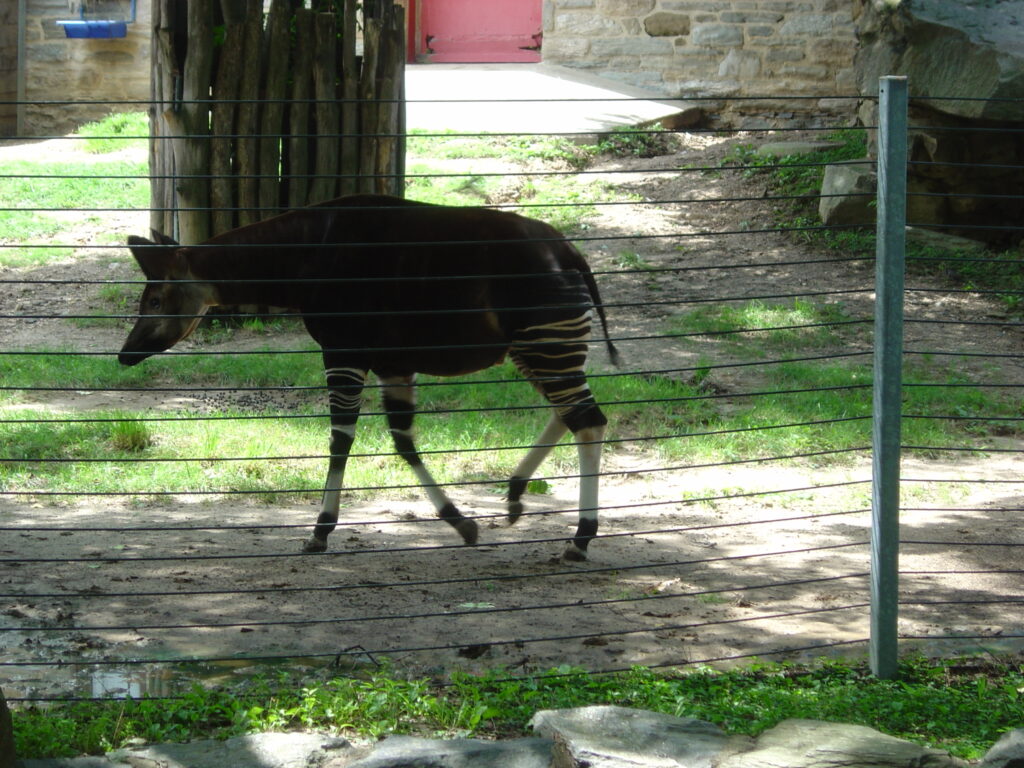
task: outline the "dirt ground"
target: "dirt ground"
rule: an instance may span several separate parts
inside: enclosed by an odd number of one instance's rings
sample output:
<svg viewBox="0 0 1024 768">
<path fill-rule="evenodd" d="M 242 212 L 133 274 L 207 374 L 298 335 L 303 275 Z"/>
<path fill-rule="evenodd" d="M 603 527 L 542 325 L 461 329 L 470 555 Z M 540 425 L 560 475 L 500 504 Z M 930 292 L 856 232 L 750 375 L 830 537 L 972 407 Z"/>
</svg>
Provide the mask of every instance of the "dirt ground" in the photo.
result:
<svg viewBox="0 0 1024 768">
<path fill-rule="evenodd" d="M 453 490 L 458 504 L 483 516 L 480 547 L 460 547 L 449 527 L 433 518 L 428 502 L 406 495 L 350 505 L 326 555 L 297 554 L 317 511 L 312 505 L 267 506 L 231 499 L 174 498 L 158 503 L 106 498 L 57 504 L 48 498 L 0 497 L 0 681 L 8 697 L 169 692 L 182 679 L 232 680 L 273 659 L 290 658 L 292 668 L 373 665 L 388 657 L 397 670 L 443 677 L 455 669 L 505 668 L 518 675 L 566 665 L 602 670 L 732 659 L 863 655 L 868 634 L 870 457 L 864 452 L 842 462 L 771 461 L 699 466 L 660 466 L 641 447 L 625 445 L 606 450 L 600 535 L 584 565 L 561 562 L 562 539 L 574 529 L 575 482 L 556 482 L 550 494 L 527 496 L 529 514 L 514 527 L 505 525 L 501 495 L 471 484 Z M 716 164 L 733 144 L 755 138 L 685 135 L 677 153 L 656 158 L 602 161 L 624 204 L 602 207 L 586 232 L 586 249 L 596 272 L 617 271 L 632 252 L 650 265 L 695 268 L 646 276 L 602 275 L 600 281 L 614 331 L 629 370 L 648 371 L 697 365 L 703 351 L 663 336 L 667 316 L 684 310 L 664 300 L 692 301 L 839 290 L 847 315 L 870 318 L 872 264 L 859 261 L 820 261 L 827 255 L 768 229 L 773 223 L 763 178 L 682 170 Z M 987 441 L 998 452 L 905 459 L 902 537 L 901 571 L 901 632 L 927 653 L 1013 652 L 1024 630 L 1020 612 L 1022 440 L 1011 432 Z M 64 344 L 95 351 L 116 351 L 125 331 L 31 317 L 55 310 L 76 315 L 105 307 L 96 284 L 60 285 L 44 281 L 137 279 L 124 248 L 82 248 L 66 262 L 26 270 L 0 269 L 0 279 L 43 280 L 6 285 L 0 297 L 0 347 L 25 350 Z M 1022 383 L 1022 333 L 1014 324 L 974 326 L 907 322 L 907 349 L 1016 354 L 1016 358 L 965 358 L 957 361 L 974 380 Z M 73 414 L 92 409 L 217 407 L 232 398 L 199 404 L 190 394 L 65 392 L 26 394 L 22 400 Z M 996 305 L 975 294 L 910 291 L 906 300 L 910 319 L 1005 319 Z M 146 214 L 120 214 L 76 228 L 75 245 L 109 242 L 109 232 L 147 234 Z M 726 367 L 712 372 L 709 385 L 724 393 L 749 390 L 757 376 Z M 84 160 L 67 142 L 0 147 L 0 156 L 47 153 Z M 241 332 L 224 349 L 256 343 Z M 595 347 L 594 368 L 607 368 L 606 355 Z M 694 201 L 746 197 L 730 204 Z M 944 287 L 918 279 L 910 288 Z M 499 196 L 515 199 L 516 182 Z M 683 491 L 703 498 L 684 503 Z"/>
</svg>

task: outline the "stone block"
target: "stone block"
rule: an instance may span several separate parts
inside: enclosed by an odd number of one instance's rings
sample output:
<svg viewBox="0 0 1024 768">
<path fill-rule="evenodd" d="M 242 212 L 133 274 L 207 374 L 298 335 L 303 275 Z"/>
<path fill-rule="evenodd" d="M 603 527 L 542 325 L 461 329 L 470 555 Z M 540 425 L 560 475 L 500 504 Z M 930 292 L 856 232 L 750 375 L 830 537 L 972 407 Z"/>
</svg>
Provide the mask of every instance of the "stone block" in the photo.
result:
<svg viewBox="0 0 1024 768">
<path fill-rule="evenodd" d="M 725 756 L 749 746 L 747 737 L 730 737 L 713 724 L 692 718 L 684 718 L 616 706 L 592 706 L 574 709 L 543 710 L 536 713 L 530 723 L 536 732 L 554 740 L 557 746 L 556 766 L 589 766 L 593 768 L 623 768 L 627 766 L 710 768 Z"/>
<path fill-rule="evenodd" d="M 544 58 L 549 61 L 570 61 L 578 66 L 578 61 L 588 56 L 590 44 L 588 39 L 584 38 L 555 36 L 550 35 L 545 37 L 543 47 Z"/>
<path fill-rule="evenodd" d="M 657 56 L 670 56 L 675 51 L 673 42 L 665 38 L 600 38 L 592 40 L 590 50 L 592 55 L 605 57 L 624 56 L 636 56 L 640 57 Z"/>
<path fill-rule="evenodd" d="M 735 11 L 723 11 L 719 17 L 722 22 L 731 23 L 761 23 L 774 24 L 780 21 L 784 18 L 783 14 L 775 12 Z"/>
<path fill-rule="evenodd" d="M 560 13 L 555 16 L 554 23 L 554 29 L 561 35 L 575 35 L 583 37 L 595 37 L 616 36 L 622 34 L 622 28 L 617 22 L 592 13 L 580 13 Z"/>
<path fill-rule="evenodd" d="M 659 12 L 646 17 L 643 23 L 644 29 L 648 35 L 656 37 L 673 36 L 684 36 L 690 33 L 690 15 L 670 12 Z"/>
<path fill-rule="evenodd" d="M 716 23 L 694 25 L 690 35 L 690 40 L 693 45 L 709 47 L 727 47 L 742 46 L 744 39 L 742 26 Z"/>
<path fill-rule="evenodd" d="M 653 10 L 655 6 L 655 0 L 598 0 L 597 9 L 606 16 L 618 16 L 635 18 L 646 14 Z"/>
<path fill-rule="evenodd" d="M 875 210 L 871 203 L 875 198 L 877 184 L 875 175 L 870 164 L 841 163 L 828 166 L 825 171 L 819 202 L 819 214 L 823 223 L 827 225 L 848 225 L 871 226 L 875 223 Z"/>
<path fill-rule="evenodd" d="M 986 754 L 980 763 L 979 768 L 1013 768 L 1024 765 L 1024 728 L 1019 728 L 1005 733 Z"/>
<path fill-rule="evenodd" d="M 811 37 L 832 35 L 835 25 L 834 16 L 826 14 L 808 14 L 794 14 L 783 23 L 780 29 L 780 34 L 784 36 Z"/>
<path fill-rule="evenodd" d="M 761 59 L 757 53 L 733 48 L 730 51 L 720 65 L 718 71 L 719 76 L 743 80 L 749 80 L 757 77 L 761 71 Z"/>
</svg>

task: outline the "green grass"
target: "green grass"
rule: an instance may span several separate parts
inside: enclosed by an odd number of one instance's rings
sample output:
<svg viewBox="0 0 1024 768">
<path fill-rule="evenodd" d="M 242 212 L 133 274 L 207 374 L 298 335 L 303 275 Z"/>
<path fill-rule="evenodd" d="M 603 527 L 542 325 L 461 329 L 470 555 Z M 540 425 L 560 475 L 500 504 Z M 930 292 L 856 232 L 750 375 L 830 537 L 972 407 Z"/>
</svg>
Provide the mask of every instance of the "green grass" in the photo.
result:
<svg viewBox="0 0 1024 768">
<path fill-rule="evenodd" d="M 942 748 L 963 759 L 979 758 L 1004 732 L 1024 722 L 1024 675 L 1019 665 L 1008 661 L 981 664 L 970 660 L 935 662 L 914 659 L 903 661 L 895 681 L 873 679 L 863 666 L 837 661 L 807 667 L 757 664 L 730 671 L 659 672 L 638 668 L 626 673 L 594 675 L 564 667 L 536 677 L 508 679 L 499 670 L 479 677 L 456 673 L 447 687 L 422 679 L 400 679 L 383 668 L 364 678 L 289 679 L 283 671 L 279 677 L 256 679 L 231 690 L 194 688 L 179 699 L 81 703 L 14 711 L 15 747 L 22 758 L 55 757 L 102 753 L 136 739 L 151 743 L 238 735 L 269 730 L 320 729 L 374 740 L 392 732 L 431 736 L 468 735 L 503 738 L 525 735 L 529 719 L 540 709 L 614 704 L 710 721 L 730 733 L 757 735 L 790 717 L 860 724 L 924 745 Z"/>
<path fill-rule="evenodd" d="M 595 152 L 594 148 L 581 147 L 565 139 L 544 137 L 468 136 L 436 134 L 420 135 L 414 134 L 408 139 L 409 163 L 406 193 L 409 198 L 429 203 L 451 205 L 487 205 L 501 192 L 504 178 L 477 172 L 471 160 L 498 159 L 510 162 L 533 163 L 579 168 L 586 164 Z M 525 215 L 543 220 L 570 236 L 583 230 L 587 219 L 596 214 L 595 203 L 614 199 L 617 193 L 607 182 L 592 178 L 569 175 L 538 175 L 525 177 L 515 191 L 516 202 L 521 205 L 512 207 Z M 454 159 L 468 161 L 464 171 L 453 171 L 451 165 L 440 162 Z"/>
<path fill-rule="evenodd" d="M 100 120 L 84 124 L 74 134 L 83 138 L 83 146 L 89 153 L 106 154 L 128 148 L 147 148 L 150 130 L 148 115 L 144 112 L 135 112 L 131 113 L 114 113 Z"/>
<path fill-rule="evenodd" d="M 77 212 L 70 216 L 64 212 L 84 208 L 145 208 L 149 203 L 148 164 L 125 161 L 99 161 L 91 163 L 39 163 L 28 161 L 0 162 L 0 208 L 11 208 L 16 210 L 0 211 L 0 267 L 26 267 L 68 257 L 72 249 L 57 247 L 32 247 L 75 240 L 76 228 L 83 222 L 102 223 L 102 213 Z"/>
<path fill-rule="evenodd" d="M 213 412 L 236 419 L 188 421 L 189 411 L 175 412 L 180 421 L 147 422 L 145 412 L 89 413 L 90 423 L 68 422 L 56 409 L 24 407 L 24 396 L 3 392 L 4 418 L 15 420 L 53 419 L 53 424 L 5 424 L 5 456 L 25 461 L 0 463 L 0 487 L 7 491 L 101 489 L 143 496 L 154 487 L 173 493 L 241 491 L 255 493 L 267 504 L 315 497 L 325 467 L 323 458 L 264 461 L 261 457 L 287 455 L 321 457 L 326 454 L 328 429 L 324 391 L 313 391 L 299 397 L 291 410 L 224 405 Z M 714 373 L 700 370 L 690 382 L 658 375 L 593 377 L 590 384 L 610 419 L 609 438 L 666 437 L 636 444 L 657 462 L 696 463 L 858 448 L 869 444 L 871 367 L 861 362 L 792 362 L 766 364 L 747 388 L 775 394 L 753 398 L 708 388 Z M 424 377 L 419 395 L 418 444 L 440 482 L 478 482 L 506 478 L 547 419 L 538 396 L 509 363 L 455 382 Z M 13 387 L 60 379 L 65 386 L 90 390 L 107 387 L 202 386 L 215 387 L 322 386 L 318 355 L 271 355 L 159 357 L 127 370 L 104 357 L 0 356 L 0 378 Z M 942 386 L 969 383 L 957 370 L 926 360 L 907 369 L 907 386 L 904 410 L 907 414 L 976 418 L 972 420 L 906 419 L 904 442 L 937 447 L 968 444 L 982 448 L 997 416 L 1021 416 L 1020 403 L 1000 400 L 978 388 Z M 412 485 L 413 478 L 394 450 L 383 424 L 376 389 L 367 388 L 362 423 L 352 452 L 365 455 L 351 461 L 345 484 L 352 488 Z M 575 451 L 566 443 L 546 462 L 540 474 L 554 478 L 575 472 Z M 30 461 L 49 457 L 66 459 L 105 458 L 112 461 L 37 464 Z M 162 459 L 144 464 L 116 462 L 125 458 Z M 378 491 L 351 491 L 354 499 L 377 495 Z M 762 429 L 801 422 L 823 422 L 796 427 Z M 385 491 L 396 496 L 417 494 L 411 489 Z M 309 493 L 273 493 L 279 489 L 308 489 Z M 544 480 L 546 491 L 564 480 Z M 816 463 L 845 461 L 843 454 Z M 463 450 L 508 446 L 510 450 Z M 291 413 L 302 418 L 274 418 Z M 168 461 L 200 458 L 208 461 Z"/>
<path fill-rule="evenodd" d="M 407 151 L 410 156 L 416 158 L 449 159 L 499 159 L 511 162 L 539 161 L 547 163 L 566 163 L 577 167 L 587 155 L 586 149 L 565 138 L 541 136 L 491 136 L 484 134 L 470 136 L 460 135 L 453 131 L 440 132 L 436 131 L 413 130 L 407 140 Z"/>
</svg>

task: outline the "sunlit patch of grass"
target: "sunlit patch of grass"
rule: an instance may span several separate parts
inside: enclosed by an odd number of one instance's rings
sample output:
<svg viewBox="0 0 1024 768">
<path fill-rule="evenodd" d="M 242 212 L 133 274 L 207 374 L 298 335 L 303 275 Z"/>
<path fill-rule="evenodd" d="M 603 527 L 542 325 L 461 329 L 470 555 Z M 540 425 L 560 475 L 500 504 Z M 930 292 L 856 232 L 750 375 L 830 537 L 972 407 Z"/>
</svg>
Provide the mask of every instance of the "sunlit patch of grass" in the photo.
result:
<svg viewBox="0 0 1024 768">
<path fill-rule="evenodd" d="M 149 203 L 148 165 L 144 162 L 40 163 L 29 161 L 0 162 L 0 208 L 11 208 L 0 212 L 0 266 L 25 267 L 67 257 L 71 248 L 61 246 L 61 239 L 70 241 L 77 224 L 90 218 L 88 214 L 75 209 L 102 208 L 144 209 Z"/>
<path fill-rule="evenodd" d="M 842 331 L 857 320 L 845 312 L 842 304 L 816 303 L 797 297 L 790 302 L 771 303 L 760 300 L 739 303 L 706 305 L 671 320 L 670 327 L 672 332 L 713 336 L 722 343 L 742 348 L 744 352 L 762 356 L 769 352 L 803 350 L 840 345 L 844 339 Z"/>
<path fill-rule="evenodd" d="M 100 120 L 82 125 L 74 134 L 83 138 L 86 151 L 98 154 L 102 154 L 119 151 L 128 148 L 143 148 L 147 146 L 150 129 L 148 115 L 144 112 L 129 112 L 125 113 L 113 113 Z"/>
</svg>

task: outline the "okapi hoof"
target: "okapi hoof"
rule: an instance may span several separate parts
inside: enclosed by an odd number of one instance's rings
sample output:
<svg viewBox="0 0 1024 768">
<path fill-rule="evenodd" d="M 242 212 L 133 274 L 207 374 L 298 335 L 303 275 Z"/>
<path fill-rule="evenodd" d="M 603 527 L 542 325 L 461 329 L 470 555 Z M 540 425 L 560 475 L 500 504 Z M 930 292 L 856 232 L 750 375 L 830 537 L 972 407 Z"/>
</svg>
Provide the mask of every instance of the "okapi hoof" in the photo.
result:
<svg viewBox="0 0 1024 768">
<path fill-rule="evenodd" d="M 454 529 L 458 532 L 467 546 L 472 546 L 477 544 L 478 538 L 478 525 L 473 519 L 465 518 L 454 524 Z"/>
<path fill-rule="evenodd" d="M 324 539 L 319 539 L 312 535 L 303 545 L 302 552 L 307 553 L 321 553 L 327 551 L 327 541 Z"/>
<path fill-rule="evenodd" d="M 524 505 L 518 501 L 510 501 L 507 505 L 507 517 L 509 525 L 514 525 L 520 518 L 524 510 Z"/>
<path fill-rule="evenodd" d="M 524 477 L 512 476 L 509 481 L 509 487 L 507 499 L 507 516 L 509 525 L 515 524 L 522 514 L 524 509 L 524 505 L 520 500 L 520 498 L 526 490 L 528 486 L 528 479 Z"/>
<path fill-rule="evenodd" d="M 569 542 L 563 554 L 563 558 L 567 561 L 578 562 L 583 562 L 587 560 L 587 554 L 585 550 L 580 548 L 573 542 Z"/>
</svg>

